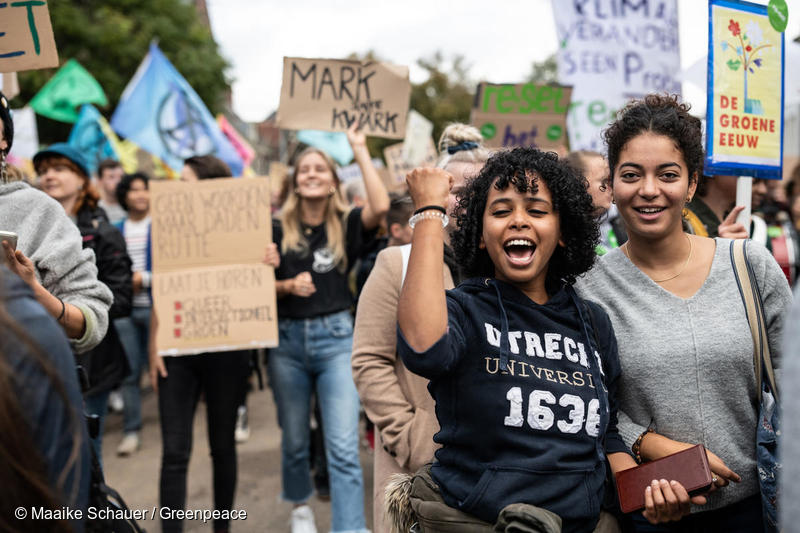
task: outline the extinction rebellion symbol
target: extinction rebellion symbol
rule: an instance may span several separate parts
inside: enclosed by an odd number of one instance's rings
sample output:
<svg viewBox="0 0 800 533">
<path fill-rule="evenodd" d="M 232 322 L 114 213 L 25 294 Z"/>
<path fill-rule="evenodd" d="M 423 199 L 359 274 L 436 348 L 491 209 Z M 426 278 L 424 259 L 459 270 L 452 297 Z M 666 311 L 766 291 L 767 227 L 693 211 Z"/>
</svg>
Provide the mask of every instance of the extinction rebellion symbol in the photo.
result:
<svg viewBox="0 0 800 533">
<path fill-rule="evenodd" d="M 206 155 L 215 153 L 217 149 L 216 145 L 204 120 L 201 112 L 190 100 L 184 90 L 174 86 L 172 91 L 160 101 L 158 112 L 158 131 L 162 144 L 170 155 L 180 159 L 185 159 L 192 156 Z"/>
</svg>

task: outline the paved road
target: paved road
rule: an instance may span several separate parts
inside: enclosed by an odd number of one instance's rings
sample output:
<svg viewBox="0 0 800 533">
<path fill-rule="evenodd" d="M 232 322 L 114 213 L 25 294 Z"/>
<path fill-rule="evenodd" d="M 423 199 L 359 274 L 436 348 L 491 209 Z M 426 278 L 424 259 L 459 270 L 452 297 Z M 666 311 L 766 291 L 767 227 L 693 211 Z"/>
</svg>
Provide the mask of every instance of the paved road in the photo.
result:
<svg viewBox="0 0 800 533">
<path fill-rule="evenodd" d="M 232 523 L 231 532 L 243 533 L 256 532 L 282 533 L 289 531 L 290 505 L 279 500 L 280 488 L 280 435 L 271 390 L 251 392 L 248 399 L 250 415 L 251 436 L 248 442 L 238 445 L 238 484 L 234 508 L 247 510 L 247 520 Z M 107 483 L 121 493 L 131 509 L 148 509 L 148 517 L 158 502 L 158 489 L 161 448 L 156 395 L 150 391 L 143 399 L 143 416 L 142 447 L 138 453 L 130 457 L 117 457 L 115 451 L 121 437 L 122 417 L 113 413 L 107 418 L 103 452 Z M 211 466 L 205 422 L 205 404 L 200 402 L 194 428 L 194 446 L 189 468 L 187 509 L 213 509 L 212 500 Z M 372 521 L 372 454 L 362 447 L 361 459 L 365 480 L 365 510 L 369 528 Z M 319 501 L 313 496 L 310 503 L 314 511 L 319 533 L 328 532 L 330 524 L 330 503 Z M 185 522 L 185 532 L 212 531 L 212 523 Z M 141 524 L 151 533 L 161 532 L 159 521 L 147 520 Z"/>
</svg>

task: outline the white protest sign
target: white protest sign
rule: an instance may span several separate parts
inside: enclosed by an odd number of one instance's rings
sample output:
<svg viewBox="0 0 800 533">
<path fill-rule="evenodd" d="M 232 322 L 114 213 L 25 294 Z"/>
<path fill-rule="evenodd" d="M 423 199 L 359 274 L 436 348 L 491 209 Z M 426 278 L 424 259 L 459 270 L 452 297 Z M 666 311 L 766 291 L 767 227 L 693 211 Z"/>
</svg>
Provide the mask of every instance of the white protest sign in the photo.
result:
<svg viewBox="0 0 800 533">
<path fill-rule="evenodd" d="M 346 184 L 352 181 L 359 181 L 363 180 L 363 174 L 358 163 L 353 163 L 347 166 L 339 167 L 336 171 L 337 175 L 341 183 Z M 384 167 L 383 160 L 373 157 L 372 162 L 376 169 L 380 169 Z"/>
<path fill-rule="evenodd" d="M 433 123 L 415 110 L 410 110 L 407 118 L 406 129 L 406 135 L 404 139 L 402 154 L 406 162 L 413 166 L 417 166 L 424 160 L 427 155 L 430 142 L 434 127 Z"/>
<path fill-rule="evenodd" d="M 652 93 L 681 94 L 681 85 L 678 76 L 680 65 L 677 0 L 622 2 L 615 0 L 602 0 L 575 2 L 551 0 L 559 40 L 558 63 L 560 83 L 573 86 L 573 90 L 567 128 L 569 133 L 571 150 L 585 149 L 603 150 L 601 132 L 614 118 L 615 114 L 628 100 Z"/>
<path fill-rule="evenodd" d="M 33 159 L 34 155 L 39 151 L 39 140 L 35 113 L 31 107 L 26 107 L 12 111 L 14 126 L 14 141 L 11 153 L 16 157 L 23 159 Z"/>
</svg>

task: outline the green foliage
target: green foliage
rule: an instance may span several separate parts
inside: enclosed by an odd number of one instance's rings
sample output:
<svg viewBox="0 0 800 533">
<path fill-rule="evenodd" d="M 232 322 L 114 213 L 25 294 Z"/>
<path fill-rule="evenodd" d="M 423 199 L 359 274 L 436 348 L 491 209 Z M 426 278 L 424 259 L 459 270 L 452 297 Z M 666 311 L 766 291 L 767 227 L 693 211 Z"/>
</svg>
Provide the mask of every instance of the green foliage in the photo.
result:
<svg viewBox="0 0 800 533">
<path fill-rule="evenodd" d="M 437 52 L 431 58 L 418 60 L 417 64 L 428 73 L 428 77 L 425 82 L 412 85 L 411 100 L 412 107 L 434 123 L 433 139 L 437 141 L 445 127 L 452 122 L 469 122 L 476 84 L 470 80 L 468 75 L 469 69 L 464 57 L 460 55 L 453 57 L 448 68 L 444 65 L 445 59 L 441 53 Z"/>
<path fill-rule="evenodd" d="M 152 39 L 156 39 L 162 51 L 195 90 L 214 114 L 219 109 L 222 98 L 231 85 L 224 73 L 229 64 L 220 54 L 208 28 L 199 20 L 193 3 L 180 0 L 75 0 L 50 2 L 49 6 L 60 63 L 74 57 L 94 76 L 106 92 L 110 103 L 108 108 L 100 110 L 107 118 L 112 113 L 122 92 L 146 53 Z M 19 72 L 21 93 L 13 103 L 17 107 L 27 103 L 54 73 L 56 69 Z M 39 117 L 40 140 L 44 143 L 65 140 L 72 126 Z"/>
<path fill-rule="evenodd" d="M 555 54 L 552 54 L 542 61 L 533 63 L 529 74 L 526 81 L 539 84 L 545 84 L 558 83 L 558 77 L 557 60 Z"/>
</svg>

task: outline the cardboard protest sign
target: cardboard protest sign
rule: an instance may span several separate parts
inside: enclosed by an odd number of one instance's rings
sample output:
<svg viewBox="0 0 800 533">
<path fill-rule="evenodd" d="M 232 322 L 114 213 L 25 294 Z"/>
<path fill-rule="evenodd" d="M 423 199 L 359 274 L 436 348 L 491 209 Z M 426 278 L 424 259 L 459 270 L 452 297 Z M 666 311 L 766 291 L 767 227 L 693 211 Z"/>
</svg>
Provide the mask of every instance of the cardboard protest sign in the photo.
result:
<svg viewBox="0 0 800 533">
<path fill-rule="evenodd" d="M 774 179 L 782 178 L 783 134 L 784 36 L 770 25 L 766 6 L 727 0 L 712 0 L 709 4 L 709 45 L 707 123 L 705 172 L 709 174 L 742 175 Z"/>
<path fill-rule="evenodd" d="M 20 92 L 18 77 L 16 72 L 4 74 L 0 72 L 0 89 L 6 97 L 8 99 L 14 99 Z"/>
<path fill-rule="evenodd" d="M 568 123 L 571 150 L 585 149 L 604 151 L 601 132 L 615 117 L 616 112 L 629 100 L 653 93 L 681 94 L 679 42 L 677 0 L 660 0 L 656 2 L 620 2 L 616 0 L 598 0 L 591 2 L 565 2 L 561 0 L 551 0 L 559 42 L 557 58 L 560 83 L 573 87 Z"/>
<path fill-rule="evenodd" d="M 384 157 L 389 175 L 387 186 L 390 190 L 403 190 L 406 186 L 406 175 L 412 170 L 417 167 L 432 167 L 436 165 L 438 154 L 434 145 L 432 138 L 428 137 L 428 142 L 424 158 L 417 165 L 413 165 L 403 158 L 403 147 L 404 143 L 400 143 L 388 146 L 384 150 Z"/>
<path fill-rule="evenodd" d="M 330 131 L 346 131 L 352 123 L 359 121 L 367 135 L 380 137 L 401 139 L 405 136 L 410 94 L 410 87 L 408 67 L 376 62 L 364 62 L 344 60 L 295 58 L 285 57 L 280 102 L 277 118 L 278 127 L 285 129 L 312 129 Z"/>
<path fill-rule="evenodd" d="M 568 145 L 566 122 L 572 91 L 571 87 L 547 85 L 523 84 L 500 84 L 480 83 L 477 89 L 471 116 L 471 123 L 479 129 L 485 140 L 486 146 L 495 148 L 525 146 L 532 146 L 542 149 L 555 149 L 564 148 Z"/>
<path fill-rule="evenodd" d="M 0 2 L 0 72 L 13 72 L 54 67 L 59 65 L 58 57 L 47 2 L 43 0 L 25 0 L 10 2 Z"/>
<path fill-rule="evenodd" d="M 159 324 L 156 340 L 159 355 L 177 355 L 277 346 L 277 315 L 274 270 L 262 263 L 265 248 L 271 241 L 271 228 L 269 182 L 265 179 L 229 178 L 188 183 L 173 181 L 152 181 L 150 186 L 151 202 L 153 274 L 152 294 Z"/>
</svg>

